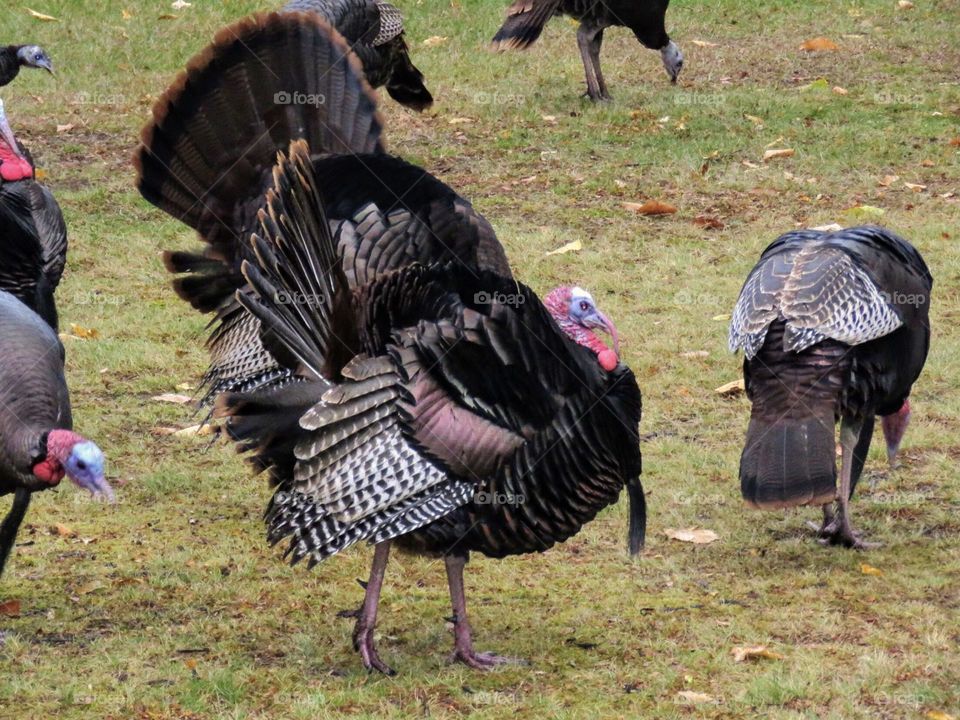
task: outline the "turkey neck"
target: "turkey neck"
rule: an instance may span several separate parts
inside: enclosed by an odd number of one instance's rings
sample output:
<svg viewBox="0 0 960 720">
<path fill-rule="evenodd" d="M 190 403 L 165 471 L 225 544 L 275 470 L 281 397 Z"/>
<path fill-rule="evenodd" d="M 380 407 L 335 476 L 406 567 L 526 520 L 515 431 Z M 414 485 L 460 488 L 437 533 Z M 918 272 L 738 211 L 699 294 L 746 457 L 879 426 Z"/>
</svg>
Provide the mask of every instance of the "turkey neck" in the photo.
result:
<svg viewBox="0 0 960 720">
<path fill-rule="evenodd" d="M 472 502 L 430 525 L 400 539 L 400 547 L 420 552 L 449 554 L 475 551 L 493 557 L 544 551 L 574 535 L 603 508 L 616 502 L 627 480 L 640 474 L 640 457 L 637 437 L 640 395 L 632 373 L 622 366 L 609 376 L 607 385 L 595 393 L 586 392 L 564 405 L 548 428 L 534 436 L 518 450 L 512 461 L 489 478 L 478 481 L 478 490 Z"/>
</svg>

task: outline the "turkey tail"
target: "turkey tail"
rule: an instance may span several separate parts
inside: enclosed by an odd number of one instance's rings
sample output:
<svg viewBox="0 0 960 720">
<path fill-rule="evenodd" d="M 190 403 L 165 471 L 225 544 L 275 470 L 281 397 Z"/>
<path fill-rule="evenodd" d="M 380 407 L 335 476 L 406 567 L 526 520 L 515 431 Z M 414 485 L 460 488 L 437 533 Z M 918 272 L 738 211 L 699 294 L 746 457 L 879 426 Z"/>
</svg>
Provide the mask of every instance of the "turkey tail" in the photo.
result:
<svg viewBox="0 0 960 720">
<path fill-rule="evenodd" d="M 752 402 L 751 416 L 740 466 L 741 492 L 747 504 L 764 510 L 811 504 L 824 504 L 835 500 L 836 484 L 835 424 L 841 396 L 850 371 L 849 346 L 835 341 L 824 341 L 797 353 L 784 348 L 792 336 L 784 320 L 778 320 L 770 325 L 765 341 L 756 356 L 745 359 L 744 372 L 747 392 Z"/>
<path fill-rule="evenodd" d="M 273 13 L 254 15 L 220 31 L 210 46 L 191 60 L 186 69 L 159 100 L 153 111 L 153 120 L 143 132 L 142 145 L 135 158 L 139 190 L 147 200 L 199 231 L 213 245 L 225 227 L 231 237 L 222 240 L 231 243 L 237 230 L 234 209 L 247 198 L 259 196 L 265 185 L 264 173 L 273 166 L 278 151 L 285 150 L 294 139 L 305 139 L 313 154 L 368 153 L 381 150 L 380 139 L 382 124 L 376 110 L 375 97 L 363 77 L 362 68 L 342 37 L 315 13 Z"/>
<path fill-rule="evenodd" d="M 830 408 L 825 415 L 800 419 L 783 418 L 770 420 L 752 415 L 740 464 L 741 493 L 747 504 L 760 509 L 775 509 L 804 505 L 829 503 L 835 499 L 836 487 L 835 440 L 833 412 Z"/>
<path fill-rule="evenodd" d="M 411 62 L 406 46 L 397 58 L 396 64 L 391 75 L 386 84 L 387 93 L 399 103 L 416 111 L 421 112 L 429 108 L 433 102 L 433 98 L 423 81 L 423 75 L 417 67 Z"/>
<path fill-rule="evenodd" d="M 560 0 L 516 0 L 508 10 L 508 17 L 494 37 L 492 42 L 495 49 L 499 50 L 516 49 L 526 49 L 540 37 L 544 26 L 557 11 L 560 5 Z"/>
</svg>

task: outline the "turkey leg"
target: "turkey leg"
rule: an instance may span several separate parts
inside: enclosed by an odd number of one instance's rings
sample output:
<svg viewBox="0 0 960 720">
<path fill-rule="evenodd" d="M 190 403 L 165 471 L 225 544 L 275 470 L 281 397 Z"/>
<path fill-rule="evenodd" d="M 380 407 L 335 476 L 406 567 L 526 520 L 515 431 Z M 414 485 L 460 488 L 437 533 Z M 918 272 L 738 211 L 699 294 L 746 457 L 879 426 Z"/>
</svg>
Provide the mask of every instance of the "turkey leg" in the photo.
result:
<svg viewBox="0 0 960 720">
<path fill-rule="evenodd" d="M 855 489 L 863 470 L 871 442 L 874 428 L 875 417 L 871 416 L 864 421 L 854 448 L 853 453 L 850 488 L 848 498 L 852 498 Z M 839 523 L 833 509 L 832 504 L 825 504 L 823 508 L 824 518 L 822 526 L 818 528 L 813 523 L 809 524 L 817 531 L 820 537 L 829 537 L 838 532 Z"/>
<path fill-rule="evenodd" d="M 391 677 L 396 672 L 381 660 L 375 645 L 374 636 L 379 600 L 390 550 L 390 540 L 376 544 L 369 580 L 366 586 L 364 601 L 359 611 L 353 635 L 353 648 L 360 653 L 363 665 L 368 671 L 375 670 Z"/>
<path fill-rule="evenodd" d="M 9 512 L 0 527 L 0 577 L 2 575 L 5 564 L 14 545 L 17 533 L 30 503 L 31 492 L 23 488 L 18 488 L 15 492 L 13 504 Z"/>
<path fill-rule="evenodd" d="M 461 662 L 474 669 L 489 670 L 503 664 L 527 664 L 523 660 L 496 655 L 492 653 L 478 653 L 473 649 L 470 623 L 467 617 L 463 575 L 463 570 L 467 560 L 466 555 L 446 555 L 445 562 L 453 612 L 455 644 L 454 651 L 451 657 L 451 662 Z"/>
<path fill-rule="evenodd" d="M 595 66 L 593 56 L 593 44 L 597 33 L 602 33 L 602 30 L 584 23 L 578 28 L 577 39 L 585 72 L 587 87 L 587 96 L 594 101 L 606 99 L 605 92 L 601 90 L 601 81 L 598 77 L 599 73 L 599 42 L 597 46 L 597 62 Z"/>
<path fill-rule="evenodd" d="M 864 422 L 844 417 L 841 422 L 840 434 L 842 453 L 841 482 L 838 497 L 838 514 L 829 535 L 823 541 L 832 544 L 841 544 L 847 547 L 859 549 L 871 549 L 879 546 L 875 543 L 865 543 L 853 529 L 850 519 L 849 505 L 854 485 L 863 467 L 864 451 L 862 456 L 858 458 L 857 451 L 862 449 L 861 442 L 861 432 L 868 429 Z"/>
</svg>

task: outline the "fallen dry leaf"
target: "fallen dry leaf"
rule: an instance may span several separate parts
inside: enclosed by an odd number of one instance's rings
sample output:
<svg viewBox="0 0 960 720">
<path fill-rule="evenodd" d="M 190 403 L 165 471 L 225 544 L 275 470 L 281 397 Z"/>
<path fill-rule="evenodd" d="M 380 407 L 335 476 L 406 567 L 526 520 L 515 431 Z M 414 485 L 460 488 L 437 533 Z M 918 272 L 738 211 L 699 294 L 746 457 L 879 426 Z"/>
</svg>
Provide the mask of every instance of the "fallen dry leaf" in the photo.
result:
<svg viewBox="0 0 960 720">
<path fill-rule="evenodd" d="M 177 19 L 178 16 L 170 13 L 164 13 L 158 16 L 158 20 L 170 20 Z"/>
<path fill-rule="evenodd" d="M 676 695 L 677 701 L 681 704 L 694 705 L 699 704 L 716 703 L 717 699 L 713 696 L 703 693 L 691 691 L 679 691 Z"/>
<path fill-rule="evenodd" d="M 57 21 L 59 20 L 56 17 L 38 12 L 30 8 L 25 8 L 30 16 L 38 20 L 46 22 Z"/>
<path fill-rule="evenodd" d="M 449 38 L 445 36 L 432 36 L 423 40 L 422 44 L 427 47 L 433 47 L 442 45 L 446 43 Z"/>
<path fill-rule="evenodd" d="M 960 147 L 960 136 L 952 138 L 948 141 L 948 145 L 954 147 Z"/>
<path fill-rule="evenodd" d="M 744 379 L 738 379 L 715 388 L 714 392 L 724 397 L 730 397 L 738 395 L 745 391 Z"/>
<path fill-rule="evenodd" d="M 875 567 L 865 563 L 860 563 L 860 569 L 862 574 L 874 576 L 881 576 L 884 574 L 883 571 Z"/>
<path fill-rule="evenodd" d="M 189 436 L 205 436 L 215 434 L 218 426 L 210 423 L 200 424 L 176 430 L 171 434 L 182 437 Z"/>
<path fill-rule="evenodd" d="M 832 41 L 824 37 L 817 37 L 805 41 L 800 45 L 800 49 L 807 52 L 828 51 L 834 51 L 839 50 L 839 47 Z"/>
<path fill-rule="evenodd" d="M 719 535 L 711 530 L 701 528 L 691 527 L 692 528 L 678 529 L 668 528 L 664 530 L 665 535 L 671 539 L 696 544 L 709 544 L 719 539 Z"/>
<path fill-rule="evenodd" d="M 60 134 L 71 131 L 75 126 L 73 123 L 69 123 L 65 124 L 57 124 L 56 129 L 57 134 Z"/>
<path fill-rule="evenodd" d="M 909 189 L 915 192 L 922 192 L 927 189 L 927 185 L 905 182 L 904 181 L 904 186 Z"/>
<path fill-rule="evenodd" d="M 775 660 L 782 660 L 783 656 L 770 650 L 764 646 L 753 646 L 751 647 L 734 647 L 731 651 L 735 662 L 755 661 L 760 659 Z"/>
<path fill-rule="evenodd" d="M 720 314 L 712 317 L 711 320 L 716 321 L 725 321 L 730 319 L 730 315 L 728 314 Z"/>
<path fill-rule="evenodd" d="M 18 617 L 21 611 L 21 600 L 13 599 L 0 603 L 0 615 L 8 617 Z"/>
<path fill-rule="evenodd" d="M 752 115 L 748 114 L 744 114 L 744 118 L 752 122 L 759 127 L 763 127 L 763 119 L 757 116 Z"/>
<path fill-rule="evenodd" d="M 164 393 L 164 394 L 153 396 L 151 400 L 160 402 L 164 402 L 178 404 L 188 404 L 192 399 L 190 396 L 173 393 Z"/>
<path fill-rule="evenodd" d="M 909 0 L 898 0 L 898 9 L 906 10 L 914 8 L 914 3 Z"/>
<path fill-rule="evenodd" d="M 878 185 L 882 187 L 889 187 L 899 179 L 899 175 L 885 175 L 879 182 L 878 180 Z"/>
<path fill-rule="evenodd" d="M 697 39 L 694 39 L 690 41 L 694 45 L 700 47 L 718 47 L 718 43 L 711 42 Z"/>
<path fill-rule="evenodd" d="M 701 350 L 695 351 L 689 351 L 680 353 L 681 358 L 690 359 L 704 358 L 709 357 L 709 351 Z"/>
<path fill-rule="evenodd" d="M 184 0 L 175 0 L 171 6 L 174 10 L 179 10 L 187 7 L 191 7 L 191 3 Z"/>
<path fill-rule="evenodd" d="M 105 587 L 102 583 L 96 581 L 92 581 L 82 585 L 75 590 L 75 593 L 79 595 L 87 595 Z"/>
<path fill-rule="evenodd" d="M 937 710 L 934 710 L 926 712 L 925 717 L 929 720 L 955 720 L 954 716 L 945 712 Z"/>
<path fill-rule="evenodd" d="M 843 226 L 837 223 L 832 223 L 830 224 L 813 227 L 809 229 L 820 232 L 834 232 L 838 231 L 843 230 Z"/>
<path fill-rule="evenodd" d="M 765 151 L 762 158 L 765 163 L 773 159 L 788 157 L 792 157 L 795 153 L 795 150 L 791 148 L 772 148 Z"/>
<path fill-rule="evenodd" d="M 927 167 L 933 167 L 935 166 L 935 162 L 933 160 L 929 159 L 925 159 L 920 162 L 920 166 Z"/>
<path fill-rule="evenodd" d="M 546 256 L 564 254 L 572 252 L 576 252 L 582 250 L 582 242 L 579 240 L 575 240 L 560 247 L 546 253 Z"/>
<path fill-rule="evenodd" d="M 711 229 L 722 230 L 725 226 L 723 222 L 718 217 L 709 215 L 699 215 L 694 219 L 693 223 L 708 230 Z"/>
<path fill-rule="evenodd" d="M 859 205 L 847 209 L 843 211 L 845 218 L 862 223 L 876 221 L 883 217 L 886 212 L 882 209 L 874 206 L 866 205 Z"/>
<path fill-rule="evenodd" d="M 473 119 L 466 117 L 454 117 L 447 122 L 452 125 L 463 124 L 468 124 L 473 123 Z"/>
<path fill-rule="evenodd" d="M 834 86 L 832 89 L 833 92 L 838 95 L 845 96 L 849 94 L 848 90 L 842 87 L 838 86 Z"/>
<path fill-rule="evenodd" d="M 175 390 L 182 391 L 187 391 L 195 389 L 193 384 L 189 383 L 180 383 L 175 386 Z"/>
<path fill-rule="evenodd" d="M 670 214 L 677 213 L 677 207 L 658 200 L 650 200 L 643 203 L 627 202 L 623 202 L 622 206 L 626 209 L 637 214 L 649 216 Z"/>
<path fill-rule="evenodd" d="M 133 15 L 129 10 L 124 9 L 123 8 L 121 12 L 122 18 L 123 20 L 127 21 L 131 19 L 132 19 Z"/>
<path fill-rule="evenodd" d="M 87 328 L 74 323 L 71 323 L 69 327 L 70 332 L 69 334 L 77 338 L 86 339 L 94 339 L 99 338 L 99 331 L 92 328 Z"/>
<path fill-rule="evenodd" d="M 71 538 L 76 537 L 77 533 L 68 526 L 59 523 L 54 525 L 50 526 L 49 530 L 50 534 L 56 535 L 62 537 L 67 537 Z"/>
</svg>

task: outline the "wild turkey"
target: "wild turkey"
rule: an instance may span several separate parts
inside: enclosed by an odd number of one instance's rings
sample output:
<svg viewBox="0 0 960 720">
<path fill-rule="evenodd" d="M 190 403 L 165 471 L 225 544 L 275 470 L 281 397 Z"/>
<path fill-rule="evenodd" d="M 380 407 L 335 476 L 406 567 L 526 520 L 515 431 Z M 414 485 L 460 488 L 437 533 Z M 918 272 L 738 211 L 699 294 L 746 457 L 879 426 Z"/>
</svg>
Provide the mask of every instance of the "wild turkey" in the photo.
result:
<svg viewBox="0 0 960 720">
<path fill-rule="evenodd" d="M 53 294 L 63 272 L 67 248 L 67 232 L 62 213 L 51 192 L 44 186 L 34 180 L 34 169 L 30 156 L 14 136 L 6 117 L 2 100 L 0 100 L 0 289 L 13 294 L 37 313 L 56 331 L 58 323 Z"/>
<path fill-rule="evenodd" d="M 627 27 L 634 33 L 638 41 L 646 47 L 660 51 L 662 61 L 671 82 L 675 83 L 683 65 L 683 55 L 678 46 L 670 38 L 665 29 L 665 16 L 670 0 L 609 0 L 605 2 L 593 0 L 516 0 L 507 10 L 507 19 L 493 38 L 494 47 L 498 49 L 526 49 L 539 38 L 546 23 L 554 16 L 566 15 L 580 21 L 577 37 L 586 77 L 587 94 L 592 101 L 611 99 L 600 66 L 600 53 L 604 30 L 609 27 Z"/>
<path fill-rule="evenodd" d="M 98 446 L 72 431 L 71 409 L 64 373 L 64 351 L 56 333 L 56 313 L 53 294 L 63 268 L 67 240 L 60 215 L 57 231 L 51 234 L 45 224 L 53 222 L 44 204 L 47 200 L 57 206 L 47 191 L 32 180 L 33 169 L 28 159 L 21 155 L 0 101 L 0 170 L 4 182 L 0 186 L 0 495 L 14 494 L 13 506 L 0 527 L 0 571 L 1 575 L 33 493 L 57 485 L 65 474 L 79 486 L 112 500 L 113 494 L 103 475 L 103 456 Z"/>
<path fill-rule="evenodd" d="M 205 254 L 171 253 L 166 257 L 180 295 L 199 310 L 216 311 L 208 386 L 221 392 L 215 405 L 230 434 L 277 488 L 266 514 L 270 542 L 291 537 L 287 555 L 312 565 L 364 539 L 376 545 L 370 579 L 353 636 L 366 668 L 392 673 L 379 657 L 372 636 L 391 540 L 410 551 L 444 556 L 454 612 L 456 659 L 477 668 L 492 667 L 505 659 L 473 651 L 465 606 L 462 571 L 471 550 L 495 557 L 546 550 L 574 534 L 627 487 L 631 501 L 629 547 L 636 554 L 644 540 L 645 520 L 638 435 L 642 399 L 633 374 L 593 332 L 614 327 L 580 288 L 557 288 L 543 304 L 530 289 L 515 281 L 492 227 L 468 202 L 430 174 L 384 152 L 375 101 L 344 41 L 319 18 L 273 14 L 256 16 L 223 30 L 159 101 L 137 157 L 140 190 L 146 199 L 197 230 L 209 244 Z M 338 99 L 320 106 L 274 106 L 274 93 L 293 90 Z"/>
<path fill-rule="evenodd" d="M 385 86 L 389 95 L 398 102 L 416 111 L 422 111 L 432 106 L 433 98 L 423 82 L 423 74 L 412 63 L 404 36 L 403 18 L 399 10 L 391 4 L 377 0 L 292 0 L 284 7 L 284 11 L 317 12 L 346 39 L 361 61 L 367 81 L 375 88 Z"/>
<path fill-rule="evenodd" d="M 19 73 L 21 67 L 44 69 L 53 74 L 52 62 L 46 52 L 40 47 L 36 45 L 10 45 L 5 47 L 0 47 L 0 87 L 4 86 L 13 81 Z"/>
<path fill-rule="evenodd" d="M 910 419 L 910 389 L 923 368 L 931 338 L 928 315 L 932 278 L 924 260 L 912 245 L 888 230 L 870 225 L 831 232 L 808 230 L 786 233 L 768 247 L 746 280 L 733 313 L 729 337 L 730 350 L 743 349 L 746 390 L 753 406 L 740 466 L 741 493 L 749 506 L 767 509 L 822 503 L 825 517 L 819 534 L 827 541 L 860 548 L 868 547 L 853 530 L 848 505 L 867 457 L 876 415 L 881 415 L 889 459 L 892 463 Z M 836 489 L 835 421 L 841 422 L 842 466 L 840 488 Z M 838 499 L 839 513 L 835 517 L 831 505 Z"/>
</svg>

